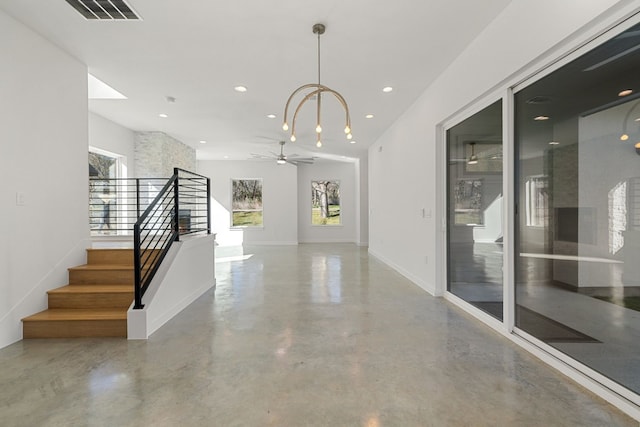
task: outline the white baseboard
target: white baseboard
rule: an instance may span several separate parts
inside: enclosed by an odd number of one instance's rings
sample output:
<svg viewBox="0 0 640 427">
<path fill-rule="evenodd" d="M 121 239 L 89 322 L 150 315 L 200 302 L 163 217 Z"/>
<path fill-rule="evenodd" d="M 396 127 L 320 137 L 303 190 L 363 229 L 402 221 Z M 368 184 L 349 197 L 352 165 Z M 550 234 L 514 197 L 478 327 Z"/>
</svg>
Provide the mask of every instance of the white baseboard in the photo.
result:
<svg viewBox="0 0 640 427">
<path fill-rule="evenodd" d="M 426 282 L 405 269 L 401 267 L 387 258 L 381 255 L 370 248 L 369 247 L 368 253 L 376 258 L 396 271 L 415 284 L 430 294 L 435 296 L 435 289 L 431 286 L 429 286 Z"/>
</svg>

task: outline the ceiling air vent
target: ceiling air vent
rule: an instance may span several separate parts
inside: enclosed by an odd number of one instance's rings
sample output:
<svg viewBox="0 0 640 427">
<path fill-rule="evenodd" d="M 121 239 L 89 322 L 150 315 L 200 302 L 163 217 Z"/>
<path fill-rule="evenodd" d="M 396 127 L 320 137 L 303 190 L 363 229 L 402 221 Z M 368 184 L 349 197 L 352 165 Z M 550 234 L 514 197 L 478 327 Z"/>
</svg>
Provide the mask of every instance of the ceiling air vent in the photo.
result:
<svg viewBox="0 0 640 427">
<path fill-rule="evenodd" d="M 65 0 L 69 4 L 88 20 L 140 20 L 140 17 L 128 6 L 124 0 Z"/>
</svg>

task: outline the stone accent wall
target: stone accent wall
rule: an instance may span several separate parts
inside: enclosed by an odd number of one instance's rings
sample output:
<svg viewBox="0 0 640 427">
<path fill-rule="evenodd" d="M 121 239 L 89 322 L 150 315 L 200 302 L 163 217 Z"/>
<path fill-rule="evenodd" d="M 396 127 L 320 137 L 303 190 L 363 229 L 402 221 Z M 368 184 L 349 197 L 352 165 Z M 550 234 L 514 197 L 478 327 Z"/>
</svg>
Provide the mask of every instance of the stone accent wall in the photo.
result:
<svg viewBox="0 0 640 427">
<path fill-rule="evenodd" d="M 162 132 L 154 131 L 150 132 L 135 132 L 135 171 L 138 178 L 163 177 L 167 178 L 173 175 L 173 168 L 178 167 L 190 171 L 195 172 L 196 168 L 196 151 L 180 141 Z"/>
</svg>

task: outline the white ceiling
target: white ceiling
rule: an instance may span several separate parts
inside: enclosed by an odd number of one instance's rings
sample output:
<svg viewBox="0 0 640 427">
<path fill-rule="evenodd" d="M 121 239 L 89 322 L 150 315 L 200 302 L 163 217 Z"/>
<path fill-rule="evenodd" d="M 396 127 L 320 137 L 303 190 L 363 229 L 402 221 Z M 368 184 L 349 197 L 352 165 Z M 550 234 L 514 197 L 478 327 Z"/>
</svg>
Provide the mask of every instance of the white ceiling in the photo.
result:
<svg viewBox="0 0 640 427">
<path fill-rule="evenodd" d="M 322 83 L 339 92 L 345 97 L 351 111 L 353 136 L 357 144 L 349 144 L 343 135 L 344 114 L 338 103 L 323 96 L 323 148 L 315 148 L 315 103 L 309 102 L 301 110 L 297 125 L 298 142 L 285 146 L 285 152 L 340 159 L 364 156 L 368 148 L 416 99 L 455 58 L 508 4 L 510 0 L 395 0 L 391 2 L 360 0 L 245 0 L 225 1 L 203 0 L 128 0 L 129 5 L 142 17 L 141 21 L 87 21 L 63 0 L 0 0 L 0 8 L 62 48 L 88 66 L 89 72 L 129 98 L 125 100 L 90 100 L 89 107 L 91 111 L 135 131 L 163 131 L 197 149 L 198 159 L 249 159 L 252 153 L 263 154 L 279 151 L 278 140 L 288 138 L 281 128 L 284 105 L 291 92 L 300 85 L 317 81 L 317 37 L 311 32 L 314 22 L 324 23 L 328 29 L 321 39 L 322 63 Z M 247 86 L 247 93 L 234 92 L 236 85 Z M 384 86 L 393 86 L 393 93 L 382 93 Z M 176 97 L 176 103 L 167 103 L 166 96 Z M 278 115 L 276 119 L 266 118 L 270 113 Z M 160 113 L 168 114 L 169 118 L 159 118 Z"/>
</svg>

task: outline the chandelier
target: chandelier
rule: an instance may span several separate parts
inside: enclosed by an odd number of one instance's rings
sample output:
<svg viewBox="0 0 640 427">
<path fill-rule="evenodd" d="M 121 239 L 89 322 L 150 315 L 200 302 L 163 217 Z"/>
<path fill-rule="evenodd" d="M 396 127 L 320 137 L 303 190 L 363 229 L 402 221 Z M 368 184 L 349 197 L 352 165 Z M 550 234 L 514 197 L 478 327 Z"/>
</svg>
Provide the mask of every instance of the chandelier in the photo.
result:
<svg viewBox="0 0 640 427">
<path fill-rule="evenodd" d="M 291 142 L 296 142 L 296 120 L 299 112 L 303 105 L 308 101 L 315 98 L 317 106 L 316 119 L 316 126 L 317 140 L 316 145 L 318 148 L 322 146 L 321 134 L 323 129 L 321 123 L 321 110 L 322 94 L 327 93 L 332 94 L 341 104 L 345 112 L 345 123 L 344 132 L 348 140 L 352 140 L 350 117 L 348 106 L 343 96 L 335 90 L 321 84 L 320 77 L 320 35 L 324 34 L 326 27 L 322 24 L 318 23 L 312 26 L 313 33 L 318 35 L 318 82 L 303 85 L 296 89 L 289 97 L 285 105 L 283 131 L 289 131 L 289 125 L 287 121 L 289 106 L 294 97 L 300 93 L 306 93 L 295 109 L 291 124 L 291 134 L 290 138 Z"/>
</svg>

